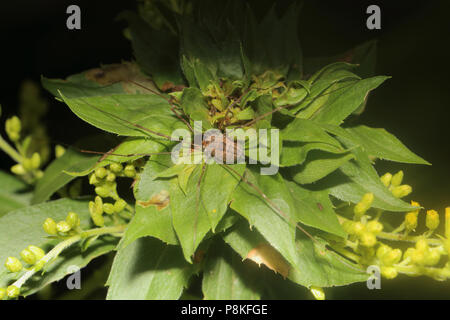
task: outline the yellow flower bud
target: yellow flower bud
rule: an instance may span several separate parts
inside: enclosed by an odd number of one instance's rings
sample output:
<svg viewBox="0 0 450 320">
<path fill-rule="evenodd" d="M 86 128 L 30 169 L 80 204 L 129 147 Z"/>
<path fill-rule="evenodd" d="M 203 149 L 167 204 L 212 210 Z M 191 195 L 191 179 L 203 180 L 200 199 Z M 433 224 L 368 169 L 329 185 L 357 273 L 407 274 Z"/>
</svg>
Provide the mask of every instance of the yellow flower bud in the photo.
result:
<svg viewBox="0 0 450 320">
<path fill-rule="evenodd" d="M 52 219 L 51 218 L 47 218 L 44 222 L 43 224 L 43 228 L 45 232 L 51 235 L 53 235 L 57 234 L 56 222 Z"/>
<path fill-rule="evenodd" d="M 66 151 L 64 147 L 60 145 L 56 145 L 55 148 L 55 157 L 58 158 L 62 156 L 65 152 Z"/>
<path fill-rule="evenodd" d="M 110 182 L 114 182 L 116 178 L 116 175 L 114 173 L 110 172 L 111 173 L 108 173 L 106 177 L 106 181 Z"/>
<path fill-rule="evenodd" d="M 392 175 L 391 173 L 386 173 L 380 178 L 383 184 L 387 187 L 389 187 L 390 183 L 391 183 Z"/>
<path fill-rule="evenodd" d="M 355 215 L 358 217 L 360 217 L 371 207 L 374 197 L 373 193 L 365 193 L 359 203 L 355 205 L 354 210 Z"/>
<path fill-rule="evenodd" d="M 110 189 L 106 187 L 102 186 L 99 186 L 95 188 L 95 191 L 97 195 L 103 198 L 109 197 L 110 193 Z"/>
<path fill-rule="evenodd" d="M 383 225 L 379 222 L 375 220 L 371 221 L 369 221 L 366 226 L 367 230 L 375 234 L 379 234 L 383 229 Z"/>
<path fill-rule="evenodd" d="M 6 120 L 5 125 L 5 130 L 7 134 L 11 141 L 16 142 L 20 139 L 21 123 L 20 119 L 16 116 L 14 116 Z"/>
<path fill-rule="evenodd" d="M 57 223 L 56 228 L 58 232 L 65 233 L 70 231 L 71 230 L 71 226 L 65 221 L 61 221 Z"/>
<path fill-rule="evenodd" d="M 435 248 L 431 249 L 425 254 L 425 259 L 424 264 L 428 266 L 432 266 L 437 264 L 438 263 L 439 263 L 441 255 L 439 249 Z"/>
<path fill-rule="evenodd" d="M 311 285 L 310 290 L 316 300 L 325 300 L 325 294 L 322 288 L 314 286 L 312 286 Z"/>
<path fill-rule="evenodd" d="M 135 167 L 132 165 L 130 164 L 125 167 L 124 172 L 125 176 L 130 178 L 134 178 L 136 174 Z"/>
<path fill-rule="evenodd" d="M 408 185 L 399 185 L 401 186 L 394 187 L 391 191 L 395 198 L 402 198 L 408 195 L 412 192 L 412 187 Z"/>
<path fill-rule="evenodd" d="M 411 251 L 410 256 L 411 260 L 413 264 L 422 265 L 424 264 L 425 260 L 425 252 L 421 251 L 417 250 Z"/>
<path fill-rule="evenodd" d="M 104 219 L 102 215 L 95 214 L 91 214 L 91 217 L 95 225 L 99 227 L 103 227 L 104 225 Z"/>
<path fill-rule="evenodd" d="M 404 259 L 410 258 L 412 261 L 412 256 L 416 253 L 414 253 L 416 249 L 411 247 L 409 248 L 405 251 L 404 256 L 403 254 Z"/>
<path fill-rule="evenodd" d="M 383 244 L 381 244 L 378 248 L 376 252 L 376 255 L 378 259 L 382 259 L 383 257 L 393 249 L 388 246 Z"/>
<path fill-rule="evenodd" d="M 445 210 L 445 237 L 448 239 L 450 239 L 450 207 L 446 207 Z"/>
<path fill-rule="evenodd" d="M 114 205 L 110 203 L 104 203 L 103 205 L 103 209 L 106 214 L 113 214 L 115 212 Z"/>
<path fill-rule="evenodd" d="M 415 230 L 415 229 L 417 226 L 417 220 L 418 220 L 416 212 L 409 212 L 405 215 L 405 219 L 404 221 L 406 230 L 411 231 Z"/>
<path fill-rule="evenodd" d="M 6 289 L 4 288 L 0 288 L 0 300 L 3 300 L 6 295 Z"/>
<path fill-rule="evenodd" d="M 28 171 L 32 170 L 33 168 L 32 162 L 30 158 L 24 158 L 22 162 L 22 164 L 25 170 Z"/>
<path fill-rule="evenodd" d="M 41 158 L 39 153 L 35 152 L 32 156 L 30 160 L 31 162 L 31 168 L 34 169 L 38 169 L 40 167 L 41 163 Z"/>
<path fill-rule="evenodd" d="M 360 235 L 360 239 L 361 245 L 368 247 L 371 247 L 375 245 L 377 241 L 376 237 L 373 233 L 367 232 L 365 232 Z"/>
<path fill-rule="evenodd" d="M 28 264 L 33 265 L 36 261 L 36 256 L 30 251 L 26 249 L 25 249 L 20 252 L 20 255 L 23 261 L 24 261 Z"/>
<path fill-rule="evenodd" d="M 123 166 L 119 163 L 111 163 L 109 167 L 111 171 L 115 173 L 119 173 L 123 170 Z"/>
<path fill-rule="evenodd" d="M 391 184 L 393 187 L 400 186 L 403 180 L 404 174 L 402 170 L 400 170 L 400 171 L 393 175 L 391 180 Z"/>
<path fill-rule="evenodd" d="M 77 213 L 73 212 L 69 212 L 66 218 L 66 221 L 69 225 L 72 228 L 76 227 L 80 225 L 80 219 Z"/>
<path fill-rule="evenodd" d="M 440 221 L 439 220 L 439 214 L 434 210 L 428 210 L 426 216 L 426 224 L 427 228 L 431 230 L 435 230 L 439 225 Z"/>
<path fill-rule="evenodd" d="M 98 180 L 97 176 L 95 174 L 91 174 L 89 178 L 89 184 L 94 185 L 98 184 L 99 182 L 100 184 L 100 180 Z"/>
<path fill-rule="evenodd" d="M 27 249 L 35 255 L 37 262 L 45 256 L 45 251 L 39 247 L 33 245 L 29 245 Z"/>
<path fill-rule="evenodd" d="M 107 171 L 104 167 L 100 167 L 100 168 L 95 169 L 95 175 L 98 177 L 96 178 L 102 179 L 107 175 Z"/>
<path fill-rule="evenodd" d="M 9 271 L 14 273 L 19 272 L 21 271 L 23 267 L 22 264 L 17 258 L 13 257 L 9 257 L 6 259 L 5 266 Z"/>
<path fill-rule="evenodd" d="M 381 268 L 381 272 L 382 276 L 383 276 L 388 279 L 394 279 L 398 274 L 397 270 L 393 267 L 388 267 L 384 266 L 382 267 Z"/>
<path fill-rule="evenodd" d="M 123 199 L 120 199 L 116 201 L 114 205 L 114 210 L 117 214 L 118 213 L 124 210 L 127 204 Z"/>
<path fill-rule="evenodd" d="M 388 266 L 398 263 L 401 259 L 402 255 L 402 251 L 399 249 L 393 249 L 384 255 L 381 260 L 384 264 Z"/>
<path fill-rule="evenodd" d="M 8 286 L 6 290 L 6 294 L 9 299 L 13 299 L 18 297 L 20 294 L 20 290 L 17 286 L 11 285 L 9 286 Z"/>
<path fill-rule="evenodd" d="M 428 241 L 426 239 L 422 238 L 417 241 L 415 247 L 416 245 L 416 250 L 425 253 L 427 251 L 428 251 L 429 246 L 428 245 Z"/>
<path fill-rule="evenodd" d="M 360 222 L 355 222 L 353 225 L 353 233 L 357 235 L 361 235 L 365 230 L 365 225 Z"/>
<path fill-rule="evenodd" d="M 12 173 L 18 175 L 23 175 L 27 172 L 26 171 L 22 164 L 15 164 L 17 165 L 13 165 L 10 170 L 11 170 Z"/>
</svg>

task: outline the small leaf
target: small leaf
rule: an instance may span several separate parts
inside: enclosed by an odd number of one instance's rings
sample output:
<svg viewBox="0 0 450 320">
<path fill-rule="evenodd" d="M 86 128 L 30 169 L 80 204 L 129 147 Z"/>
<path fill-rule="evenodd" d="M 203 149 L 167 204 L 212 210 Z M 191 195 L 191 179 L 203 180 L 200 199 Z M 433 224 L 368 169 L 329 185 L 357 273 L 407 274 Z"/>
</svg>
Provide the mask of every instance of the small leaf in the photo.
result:
<svg viewBox="0 0 450 320">
<path fill-rule="evenodd" d="M 0 183 L 2 187 L 0 189 L 0 217 L 4 214 L 10 211 L 24 207 L 29 206 L 32 195 L 28 190 L 28 186 L 23 182 L 17 178 L 7 173 L 0 170 Z"/>
<path fill-rule="evenodd" d="M 204 129 L 208 129 L 212 128 L 210 121 L 209 112 L 209 108 L 200 90 L 196 88 L 185 88 L 183 92 L 181 100 L 181 104 L 184 111 L 193 121 L 202 121 L 202 125 Z"/>
</svg>

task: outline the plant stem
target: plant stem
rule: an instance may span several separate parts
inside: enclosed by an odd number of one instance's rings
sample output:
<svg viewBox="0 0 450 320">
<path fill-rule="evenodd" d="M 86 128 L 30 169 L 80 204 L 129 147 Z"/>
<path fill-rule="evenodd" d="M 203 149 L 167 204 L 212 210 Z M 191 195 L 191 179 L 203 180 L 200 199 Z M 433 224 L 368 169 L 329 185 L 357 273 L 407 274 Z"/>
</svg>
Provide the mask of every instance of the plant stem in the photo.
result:
<svg viewBox="0 0 450 320">
<path fill-rule="evenodd" d="M 45 264 L 56 258 L 61 252 L 69 247 L 75 243 L 83 239 L 91 236 L 115 233 L 120 233 L 124 231 L 126 225 L 119 225 L 119 226 L 99 228 L 96 228 L 85 231 L 71 237 L 61 242 L 46 254 L 43 258 L 39 260 L 36 264 L 41 263 Z M 19 288 L 40 269 L 42 269 L 34 267 L 22 275 L 13 285 Z"/>
<path fill-rule="evenodd" d="M 413 242 L 417 242 L 418 240 L 423 238 L 423 236 L 407 236 L 400 234 L 389 233 L 385 232 L 382 232 L 376 235 L 378 236 L 376 237 L 387 240 L 400 241 Z M 442 243 L 443 242 L 439 239 L 434 238 L 428 239 L 429 244 L 436 245 L 441 245 Z"/>
<path fill-rule="evenodd" d="M 15 161 L 18 163 L 21 163 L 22 161 L 22 157 L 11 145 L 7 143 L 7 141 L 3 139 L 4 138 L 0 136 L 0 149 L 1 149 L 7 154 Z"/>
</svg>

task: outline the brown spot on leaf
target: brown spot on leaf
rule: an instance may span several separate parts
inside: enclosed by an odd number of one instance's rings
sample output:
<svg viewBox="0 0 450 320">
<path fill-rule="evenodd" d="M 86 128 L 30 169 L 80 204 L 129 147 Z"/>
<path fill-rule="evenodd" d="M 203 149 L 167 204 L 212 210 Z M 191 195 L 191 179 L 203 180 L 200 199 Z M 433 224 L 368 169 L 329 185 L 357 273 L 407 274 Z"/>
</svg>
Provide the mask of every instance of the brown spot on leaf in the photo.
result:
<svg viewBox="0 0 450 320">
<path fill-rule="evenodd" d="M 86 79 L 97 83 L 103 86 L 110 85 L 117 83 L 121 83 L 125 92 L 133 94 L 140 93 L 151 94 L 151 91 L 144 89 L 147 88 L 154 91 L 158 91 L 153 82 L 150 78 L 141 73 L 140 68 L 134 63 L 128 62 L 124 62 L 121 64 L 112 64 L 103 66 L 99 68 L 91 69 L 85 72 Z"/>
<path fill-rule="evenodd" d="M 168 191 L 164 190 L 163 190 L 159 193 L 154 195 L 147 201 L 137 201 L 137 204 L 141 206 L 142 207 L 146 208 L 152 205 L 155 205 L 158 211 L 159 211 L 163 209 L 168 206 L 169 202 L 169 195 Z"/>
<path fill-rule="evenodd" d="M 253 249 L 249 251 L 247 255 L 247 259 L 249 259 L 255 262 L 259 265 L 264 264 L 270 269 L 277 273 L 281 274 L 285 279 L 289 273 L 290 266 L 287 261 L 283 258 L 281 254 L 270 245 L 266 243 L 262 243 Z"/>
<path fill-rule="evenodd" d="M 199 263 L 203 260 L 205 255 L 205 251 L 200 249 L 196 251 L 193 257 L 193 262 L 195 263 Z"/>
</svg>

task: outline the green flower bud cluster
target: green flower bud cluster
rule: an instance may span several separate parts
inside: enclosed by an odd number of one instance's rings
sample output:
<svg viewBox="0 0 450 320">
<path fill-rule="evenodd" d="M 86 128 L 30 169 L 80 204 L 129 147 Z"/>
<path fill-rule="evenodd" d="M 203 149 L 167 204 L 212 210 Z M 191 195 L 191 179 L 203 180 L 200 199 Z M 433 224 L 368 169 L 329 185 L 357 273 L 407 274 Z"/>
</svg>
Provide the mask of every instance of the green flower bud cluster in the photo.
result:
<svg viewBox="0 0 450 320">
<path fill-rule="evenodd" d="M 20 252 L 20 256 L 23 262 L 31 266 L 36 269 L 41 269 L 44 263 L 42 260 L 45 255 L 45 251 L 39 247 L 33 245 L 29 245 L 28 247 Z M 7 258 L 5 262 L 5 266 L 8 271 L 12 273 L 17 273 L 21 272 L 24 268 L 22 262 L 17 258 L 12 256 Z M 13 299 L 18 297 L 20 293 L 20 288 L 14 285 L 11 285 L 6 288 L 0 288 L 0 300 L 7 299 Z"/>
<path fill-rule="evenodd" d="M 19 141 L 22 128 L 21 122 L 19 118 L 16 116 L 14 116 L 6 120 L 5 125 L 5 130 L 10 140 L 15 143 Z"/>
<path fill-rule="evenodd" d="M 67 235 L 70 231 L 77 233 L 80 225 L 80 219 L 77 213 L 73 212 L 69 212 L 65 220 L 60 221 L 56 223 L 52 218 L 48 218 L 44 221 L 43 226 L 44 231 L 50 235 L 56 235 L 60 234 Z"/>
</svg>

